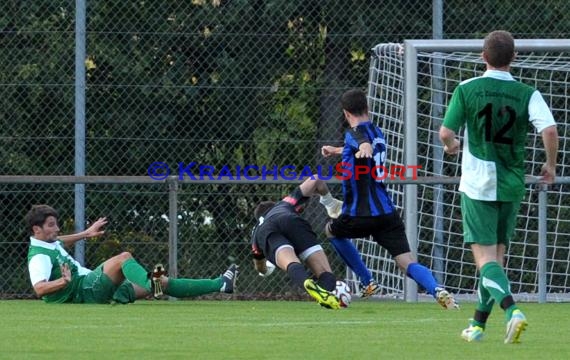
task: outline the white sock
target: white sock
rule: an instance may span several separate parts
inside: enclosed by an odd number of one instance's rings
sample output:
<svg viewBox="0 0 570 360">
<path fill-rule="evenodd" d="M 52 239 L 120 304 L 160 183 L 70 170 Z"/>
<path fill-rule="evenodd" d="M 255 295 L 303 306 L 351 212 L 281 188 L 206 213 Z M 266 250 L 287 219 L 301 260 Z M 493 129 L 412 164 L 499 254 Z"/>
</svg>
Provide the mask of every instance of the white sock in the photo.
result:
<svg viewBox="0 0 570 360">
<path fill-rule="evenodd" d="M 320 198 L 320 203 L 326 207 L 328 208 L 334 205 L 334 200 L 335 200 L 332 196 L 330 192 L 325 195 L 321 195 Z"/>
</svg>

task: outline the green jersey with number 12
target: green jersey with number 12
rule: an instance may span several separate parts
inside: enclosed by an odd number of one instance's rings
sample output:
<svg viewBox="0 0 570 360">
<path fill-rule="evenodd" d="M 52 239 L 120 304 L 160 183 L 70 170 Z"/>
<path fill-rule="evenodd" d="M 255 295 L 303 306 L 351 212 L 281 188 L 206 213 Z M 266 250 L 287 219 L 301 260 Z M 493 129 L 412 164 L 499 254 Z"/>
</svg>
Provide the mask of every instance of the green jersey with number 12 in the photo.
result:
<svg viewBox="0 0 570 360">
<path fill-rule="evenodd" d="M 514 79 L 507 71 L 487 70 L 483 76 L 464 81 L 455 89 L 442 125 L 458 133 L 460 127 L 465 127 L 461 178 L 459 190 L 472 199 L 491 201 L 521 201 L 525 191 L 524 177 L 525 169 L 524 164 L 526 139 L 529 129 L 529 123 L 533 124 L 538 132 L 555 124 L 552 114 L 539 91 Z"/>
</svg>

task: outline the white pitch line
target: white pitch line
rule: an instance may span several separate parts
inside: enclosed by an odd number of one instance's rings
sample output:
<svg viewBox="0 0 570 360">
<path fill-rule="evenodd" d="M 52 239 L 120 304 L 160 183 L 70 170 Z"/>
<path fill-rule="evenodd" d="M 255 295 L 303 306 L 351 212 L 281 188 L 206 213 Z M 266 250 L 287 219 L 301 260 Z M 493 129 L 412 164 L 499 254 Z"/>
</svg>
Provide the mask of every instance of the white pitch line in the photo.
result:
<svg viewBox="0 0 570 360">
<path fill-rule="evenodd" d="M 381 325 L 388 324 L 406 324 L 429 323 L 440 323 L 446 321 L 452 321 L 452 319 L 431 318 L 415 319 L 407 319 L 386 321 L 379 317 L 377 320 L 337 320 L 331 319 L 315 321 L 284 322 L 265 322 L 267 323 L 255 322 L 248 323 L 243 321 L 237 322 L 226 322 L 222 324 L 216 324 L 217 327 L 221 326 L 256 327 L 271 327 L 282 326 L 280 327 L 295 326 L 328 325 L 333 325 L 337 326 L 342 325 L 364 325 L 377 324 Z"/>
<path fill-rule="evenodd" d="M 371 320 L 364 321 L 360 321 L 356 320 L 352 321 L 339 321 L 329 320 L 329 321 L 307 322 L 309 321 L 303 322 L 277 322 L 265 323 L 247 324 L 241 323 L 241 325 L 246 326 L 263 326 L 267 327 L 282 326 L 294 326 L 321 325 L 329 324 L 334 325 L 355 325 L 374 324 L 379 322 L 377 321 L 369 321 Z"/>
</svg>

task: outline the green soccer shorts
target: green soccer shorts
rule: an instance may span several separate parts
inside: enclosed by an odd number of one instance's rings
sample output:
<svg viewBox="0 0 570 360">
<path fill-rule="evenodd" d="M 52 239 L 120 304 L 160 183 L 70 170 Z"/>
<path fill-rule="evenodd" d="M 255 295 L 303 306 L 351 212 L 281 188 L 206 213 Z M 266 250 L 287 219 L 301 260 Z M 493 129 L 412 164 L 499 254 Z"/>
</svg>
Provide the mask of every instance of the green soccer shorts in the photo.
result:
<svg viewBox="0 0 570 360">
<path fill-rule="evenodd" d="M 93 271 L 85 276 L 79 290 L 81 299 L 83 303 L 97 303 L 102 304 L 110 302 L 115 291 L 116 287 L 108 276 L 103 271 L 103 264 L 101 264 Z"/>
<path fill-rule="evenodd" d="M 463 225 L 464 243 L 469 244 L 492 245 L 503 244 L 507 247 L 514 234 L 517 216 L 520 208 L 521 201 L 509 202 L 475 200 L 462 193 L 461 196 L 461 206 Z"/>
<path fill-rule="evenodd" d="M 103 264 L 101 264 L 93 271 L 85 276 L 81 285 L 78 291 L 80 292 L 79 297 L 83 303 L 107 304 L 113 301 L 124 304 L 134 302 L 135 300 L 135 293 L 131 282 L 125 281 L 117 287 L 103 271 Z"/>
</svg>

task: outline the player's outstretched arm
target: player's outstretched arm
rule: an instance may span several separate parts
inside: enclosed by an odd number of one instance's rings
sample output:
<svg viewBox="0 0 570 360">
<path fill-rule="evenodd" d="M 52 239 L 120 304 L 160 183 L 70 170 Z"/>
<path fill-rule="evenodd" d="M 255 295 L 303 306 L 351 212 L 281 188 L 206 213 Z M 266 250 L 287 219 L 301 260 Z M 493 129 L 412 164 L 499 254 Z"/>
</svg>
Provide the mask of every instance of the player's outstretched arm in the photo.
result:
<svg viewBox="0 0 570 360">
<path fill-rule="evenodd" d="M 439 132 L 440 139 L 444 145 L 444 151 L 449 154 L 454 155 L 458 153 L 460 144 L 458 139 L 456 137 L 456 133 L 452 130 L 442 125 Z"/>
<path fill-rule="evenodd" d="M 38 297 L 42 297 L 58 291 L 66 287 L 71 280 L 71 272 L 67 264 L 62 264 L 61 269 L 62 277 L 51 281 L 46 280 L 37 282 L 33 286 L 34 291 Z"/>
<path fill-rule="evenodd" d="M 546 154 L 546 161 L 541 170 L 542 182 L 547 184 L 551 184 L 554 180 L 555 176 L 555 171 L 557 160 L 557 155 L 559 143 L 557 130 L 556 126 L 551 126 L 544 129 L 541 133 L 543 141 Z"/>
<path fill-rule="evenodd" d="M 106 225 L 108 221 L 106 217 L 101 217 L 90 226 L 90 227 L 83 231 L 75 234 L 62 235 L 58 238 L 66 245 L 64 246 L 69 246 L 73 244 L 77 241 L 83 239 L 90 238 L 102 235 L 106 232 L 101 228 Z"/>
<path fill-rule="evenodd" d="M 321 153 L 324 157 L 328 157 L 336 155 L 341 155 L 342 153 L 342 147 L 337 147 L 325 145 L 321 149 Z"/>
</svg>

